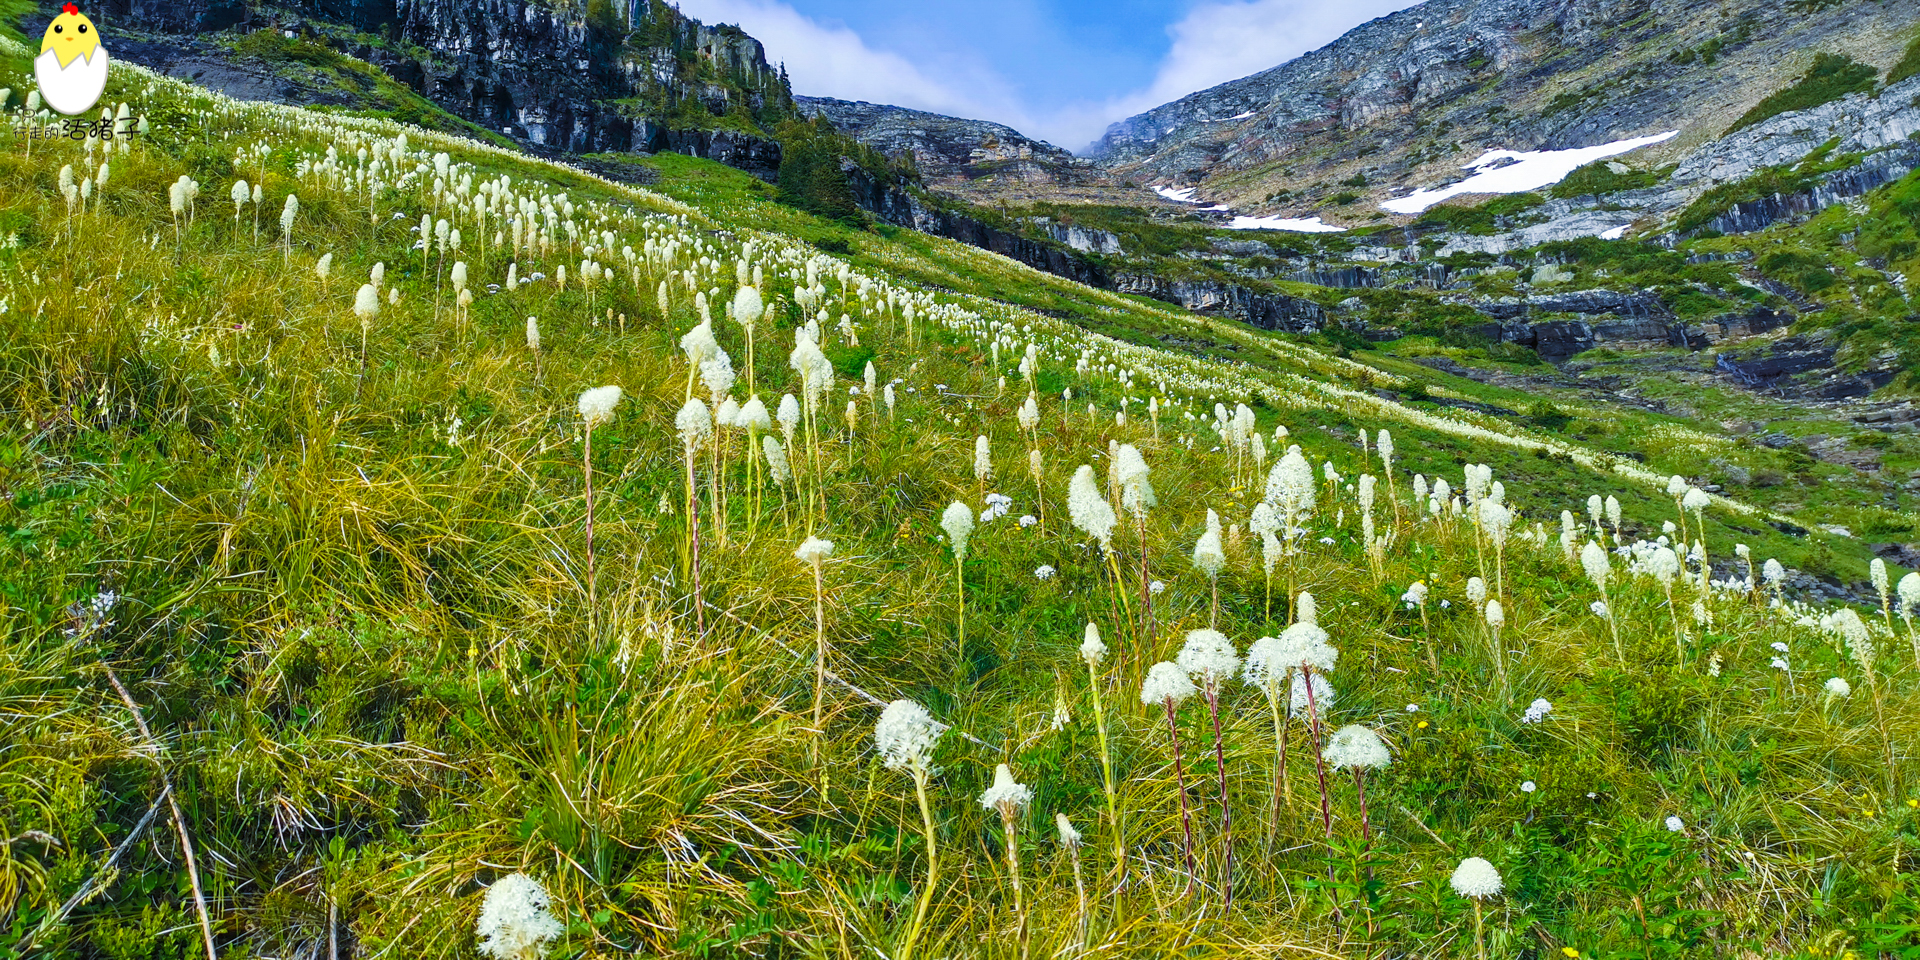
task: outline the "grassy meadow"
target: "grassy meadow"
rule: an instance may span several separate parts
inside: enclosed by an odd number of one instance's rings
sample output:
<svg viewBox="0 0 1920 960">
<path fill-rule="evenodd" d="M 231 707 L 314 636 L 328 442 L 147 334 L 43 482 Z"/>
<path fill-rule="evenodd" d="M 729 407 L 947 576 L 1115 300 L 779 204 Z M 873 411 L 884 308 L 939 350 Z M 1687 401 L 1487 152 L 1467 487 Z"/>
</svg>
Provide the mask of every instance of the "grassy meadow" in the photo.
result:
<svg viewBox="0 0 1920 960">
<path fill-rule="evenodd" d="M 107 143 L 8 140 L 0 162 L 0 954 L 114 959 L 570 957 L 1914 957 L 1920 841 L 1920 642 L 1909 619 L 1920 585 L 1888 570 L 1884 605 L 1846 613 L 1803 606 L 1766 576 L 1765 561 L 1867 582 L 1865 546 L 1807 530 L 1836 521 L 1912 536 L 1910 513 L 1813 495 L 1795 512 L 1692 486 L 1715 438 L 1676 418 L 1571 409 L 1592 436 L 1411 399 L 1414 371 L 1047 277 L 990 254 L 916 234 L 851 230 L 778 206 L 742 174 L 665 156 L 657 193 L 390 120 L 232 102 L 117 64 L 106 97 L 147 132 Z M 0 39 L 8 118 L 23 110 L 27 49 Z M 1425 371 L 1434 394 L 1475 400 L 1491 389 Z"/>
</svg>

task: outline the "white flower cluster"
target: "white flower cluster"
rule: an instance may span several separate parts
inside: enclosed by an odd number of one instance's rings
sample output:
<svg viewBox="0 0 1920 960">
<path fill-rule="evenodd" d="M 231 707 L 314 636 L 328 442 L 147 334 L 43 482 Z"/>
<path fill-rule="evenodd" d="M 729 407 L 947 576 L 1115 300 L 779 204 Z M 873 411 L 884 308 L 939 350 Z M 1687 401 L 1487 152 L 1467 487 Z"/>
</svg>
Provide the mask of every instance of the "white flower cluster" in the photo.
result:
<svg viewBox="0 0 1920 960">
<path fill-rule="evenodd" d="M 875 726 L 875 742 L 884 764 L 889 769 L 910 769 L 923 774 L 930 771 L 934 747 L 944 730 L 921 705 L 911 700 L 899 699 L 888 704 Z"/>
<path fill-rule="evenodd" d="M 480 953 L 496 960 L 533 960 L 544 955 L 547 943 L 564 933 L 565 927 L 550 913 L 548 893 L 539 882 L 522 873 L 515 872 L 501 878 L 489 887 L 480 911 L 476 928 Z"/>
<path fill-rule="evenodd" d="M 1463 896 L 1475 899 L 1484 899 L 1499 895 L 1503 888 L 1502 877 L 1489 861 L 1479 857 L 1469 857 L 1462 861 L 1451 876 L 1450 885 L 1455 892 Z"/>
<path fill-rule="evenodd" d="M 1362 725 L 1349 724 L 1335 731 L 1329 738 L 1323 751 L 1325 761 L 1338 769 L 1370 770 L 1385 767 L 1391 763 L 1391 757 L 1386 745 L 1376 732 Z"/>
</svg>

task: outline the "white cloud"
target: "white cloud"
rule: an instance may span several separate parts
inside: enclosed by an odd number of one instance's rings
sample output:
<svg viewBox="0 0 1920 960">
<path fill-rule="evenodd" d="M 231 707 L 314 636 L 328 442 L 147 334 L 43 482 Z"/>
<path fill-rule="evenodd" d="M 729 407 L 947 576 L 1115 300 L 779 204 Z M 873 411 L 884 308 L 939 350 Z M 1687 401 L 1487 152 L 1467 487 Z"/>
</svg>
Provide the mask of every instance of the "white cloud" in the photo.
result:
<svg viewBox="0 0 1920 960">
<path fill-rule="evenodd" d="M 764 44 L 770 61 L 786 63 L 797 93 L 890 104 L 944 114 L 1000 122 L 1050 142 L 1078 150 L 1095 141 L 1111 123 L 1217 84 L 1259 73 L 1330 42 L 1360 22 L 1410 6 L 1415 0 L 1356 0 L 1335 4 L 1303 0 L 1206 0 L 1167 29 L 1173 44 L 1149 84 L 1134 92 L 1099 101 L 1081 102 L 1040 113 L 1030 109 L 1010 82 L 986 68 L 945 65 L 933 76 L 902 55 L 870 46 L 856 31 L 840 23 L 822 23 L 799 12 L 783 0 L 680 0 L 683 12 L 709 23 L 735 23 Z"/>
<path fill-rule="evenodd" d="M 1148 88 L 1123 100 L 1134 105 L 1127 113 L 1136 113 L 1222 83 L 1256 74 L 1330 43 L 1360 23 L 1411 6 L 1416 0 L 1350 0 L 1340 3 L 1322 3 L 1311 0 L 1234 0 L 1203 3 L 1167 29 L 1174 43 Z"/>
<path fill-rule="evenodd" d="M 796 94 L 889 104 L 960 117 L 991 120 L 1018 127 L 1030 120 L 1002 79 L 967 71 L 967 75 L 940 78 L 930 77 L 902 55 L 870 47 L 857 32 L 841 24 L 823 24 L 776 0 L 679 0 L 684 13 L 710 24 L 735 23 L 765 46 L 769 62 L 786 64 Z"/>
</svg>

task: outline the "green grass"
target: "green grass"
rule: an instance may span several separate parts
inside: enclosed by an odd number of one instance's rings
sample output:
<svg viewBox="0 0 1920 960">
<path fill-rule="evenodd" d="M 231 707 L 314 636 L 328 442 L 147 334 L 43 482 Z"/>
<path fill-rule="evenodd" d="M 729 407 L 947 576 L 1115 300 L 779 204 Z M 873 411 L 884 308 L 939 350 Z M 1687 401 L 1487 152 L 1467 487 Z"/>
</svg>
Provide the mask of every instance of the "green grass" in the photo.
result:
<svg viewBox="0 0 1920 960">
<path fill-rule="evenodd" d="M 1446 878 L 1462 856 L 1487 856 L 1507 881 L 1486 912 L 1491 956 L 1809 956 L 1901 949 L 1917 889 L 1901 861 L 1919 824 L 1913 760 L 1884 752 L 1920 733 L 1920 676 L 1901 633 L 1882 631 L 1870 671 L 1790 612 L 1714 595 L 1707 624 L 1616 560 L 1610 590 L 1621 642 L 1587 608 L 1600 596 L 1558 544 L 1560 510 L 1583 516 L 1587 493 L 1618 497 L 1630 540 L 1680 517 L 1660 475 L 1758 453 L 1680 422 L 1451 378 L 1382 351 L 1332 355 L 1307 343 L 1073 284 L 946 240 L 825 221 L 781 204 L 754 178 L 688 157 L 654 157 L 658 194 L 413 128 L 399 170 L 450 153 L 454 184 L 510 176 L 516 197 L 572 208 L 582 242 L 510 255 L 470 213 L 417 179 L 365 187 L 356 150 L 393 155 L 399 126 L 210 98 L 134 71 L 116 71 L 109 93 L 155 121 L 71 231 L 55 177 L 80 144 L 0 153 L 0 278 L 0 414 L 0 677 L 0 928 L 57 956 L 199 957 L 196 905 L 166 804 L 112 873 L 102 865 L 172 782 L 223 956 L 313 953 L 469 958 L 486 888 L 517 870 L 546 886 L 563 927 L 550 957 L 900 956 L 923 894 L 931 907 L 915 956 L 1466 955 L 1475 920 Z M 1232 842 L 1223 828 L 1211 720 L 1196 699 L 1176 719 L 1200 877 L 1182 877 L 1180 791 L 1164 712 L 1137 701 L 1141 676 L 1214 617 L 1214 584 L 1187 560 L 1211 510 L 1228 526 L 1216 624 L 1240 650 L 1288 626 L 1287 585 L 1312 592 L 1339 659 L 1327 721 L 1378 729 L 1394 760 L 1366 778 L 1368 843 L 1353 778 L 1333 772 L 1325 827 L 1309 727 L 1295 722 L 1275 804 L 1273 723 L 1262 691 L 1232 681 L 1220 700 Z M 692 373 L 678 343 L 701 319 L 688 283 L 731 303 L 741 258 L 761 267 L 772 312 L 748 335 L 710 304 L 717 339 L 765 399 L 802 389 L 787 362 L 810 264 L 825 295 L 830 399 L 792 446 L 800 485 L 758 486 L 740 433 L 696 460 L 696 526 L 675 422 Z M 1911 514 L 1852 506 L 1837 476 L 1792 516 L 1717 502 L 1696 526 L 1717 559 L 1740 543 L 1804 569 L 1863 579 L 1860 542 L 1774 528 L 1840 519 L 1876 536 L 1912 539 Z M 1267 478 L 1208 426 L 1215 404 L 1248 404 L 1273 462 L 1289 443 L 1313 459 L 1316 506 L 1272 593 L 1247 524 Z M 1158 506 L 1118 530 L 1114 566 L 1068 521 L 1067 478 L 1083 462 L 1102 478 L 1111 443 L 1135 444 L 1151 467 Z M 937 886 L 910 779 L 873 755 L 876 701 L 915 698 L 945 724 L 930 784 Z M 1426 517 L 1412 485 L 1487 463 L 1528 533 L 1493 552 L 1470 520 Z M 257 143 L 269 210 L 296 192 L 302 208 L 289 248 L 256 240 L 225 199 L 235 146 Z M 1001 762 L 1035 790 L 1017 825 L 1029 943 L 1022 951 L 998 821 L 977 800 Z M 476 299 L 465 316 L 407 228 L 425 213 L 457 221 Z M 965 641 L 940 512 L 992 490 L 1014 498 L 1011 514 L 976 527 L 965 563 Z M 580 391 L 606 383 L 627 394 L 591 439 L 598 605 L 590 616 Z M 1075 651 L 1091 619 L 1112 647 L 1098 673 L 1122 822 L 1109 820 L 1087 671 Z M 1071 856 L 1050 833 L 1056 812 L 1078 824 L 1092 910 L 1083 932 Z M 819 729 L 810 716 L 817 601 L 833 675 Z M 376 261 L 397 296 L 363 327 L 350 305 Z M 1507 608 L 1498 654 L 1466 583 L 1485 574 Z M 1425 394 L 1518 410 L 1510 419 L 1392 400 L 1419 378 Z M 1017 424 L 1025 344 L 1037 346 L 1038 431 Z M 822 595 L 793 550 L 810 533 L 835 541 Z M 191 225 L 171 214 L 166 188 L 184 173 L 203 182 Z M 1361 543 L 1360 475 L 1392 476 L 1373 501 L 1376 553 Z M 1386 428 L 1398 449 L 1390 471 L 1354 441 Z M 875 405 L 853 373 L 870 359 L 896 403 Z M 1142 623 L 1140 562 L 1165 588 Z M 112 684 L 123 683 L 161 747 L 146 742 Z M 1416 579 L 1434 591 L 1424 615 L 1398 599 Z M 588 290 L 574 265 L 591 256 L 613 275 Z M 996 475 L 976 480 L 972 450 L 987 436 Z M 1791 676 L 1769 666 L 1774 641 L 1791 646 Z M 1233 906 L 1220 893 L 1228 850 L 1236 857 Z M 1845 701 L 1819 693 L 1829 675 L 1854 683 Z M 1554 704 L 1542 724 L 1520 722 L 1534 697 Z M 511 262 L 529 286 L 495 293 Z M 85 606 L 108 589 L 120 599 L 104 616 Z M 1027 478 L 1027 450 L 1041 451 L 1044 482 Z M 348 169 L 313 172 L 331 145 Z"/>
<path fill-rule="evenodd" d="M 1585 165 L 1573 171 L 1549 190 L 1551 196 L 1561 199 L 1569 199 L 1584 196 L 1600 197 L 1613 193 L 1650 187 L 1664 180 L 1672 171 L 1672 167 L 1651 171 L 1630 168 L 1620 174 L 1611 169 L 1620 162 L 1616 160 L 1600 160 Z"/>
<path fill-rule="evenodd" d="M 1920 73 L 1920 35 L 1916 35 L 1905 51 L 1900 61 L 1888 70 L 1886 83 L 1890 86 Z"/>
<path fill-rule="evenodd" d="M 1783 113 L 1812 108 L 1841 98 L 1849 94 L 1873 90 L 1879 71 L 1842 54 L 1820 53 L 1806 74 L 1796 83 L 1769 96 L 1753 107 L 1728 129 L 1728 135 Z"/>
<path fill-rule="evenodd" d="M 17 42 L 26 43 L 27 39 L 21 29 L 20 18 L 35 10 L 35 4 L 30 0 L 0 0 L 0 36 Z"/>
</svg>

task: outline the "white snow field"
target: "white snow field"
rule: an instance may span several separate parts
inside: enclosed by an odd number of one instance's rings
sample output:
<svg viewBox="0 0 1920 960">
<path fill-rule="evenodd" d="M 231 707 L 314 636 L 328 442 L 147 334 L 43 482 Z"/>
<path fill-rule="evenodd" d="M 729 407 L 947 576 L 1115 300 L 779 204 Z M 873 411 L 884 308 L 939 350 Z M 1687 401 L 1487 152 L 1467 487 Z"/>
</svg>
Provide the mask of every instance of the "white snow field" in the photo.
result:
<svg viewBox="0 0 1920 960">
<path fill-rule="evenodd" d="M 1470 163 L 1463 165 L 1463 169 L 1481 171 L 1465 180 L 1433 190 L 1424 190 L 1380 204 L 1389 212 L 1408 215 L 1418 214 L 1451 197 L 1467 194 L 1510 194 L 1534 190 L 1557 183 L 1574 170 L 1588 163 L 1665 141 L 1677 135 L 1677 130 L 1660 134 L 1570 150 L 1521 152 L 1506 150 L 1489 151 Z M 1516 162 L 1491 169 L 1482 169 L 1507 158 Z"/>
</svg>

